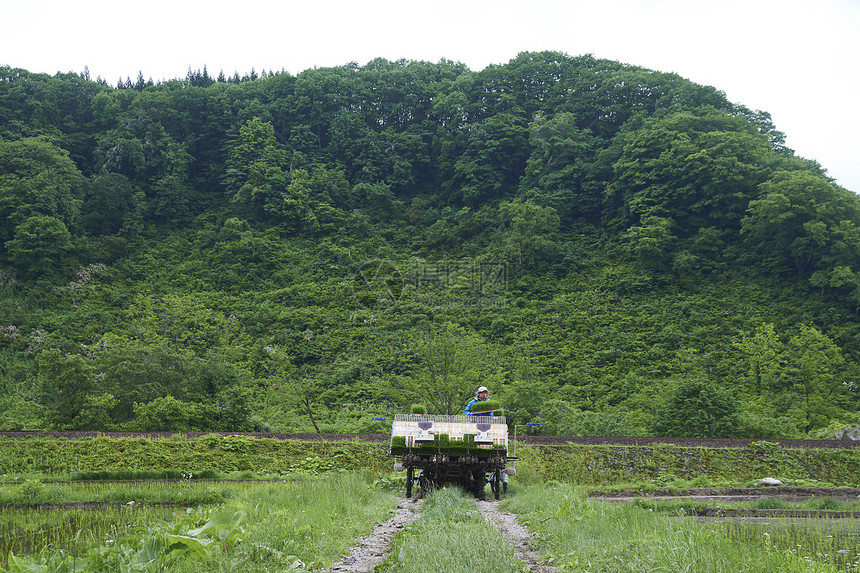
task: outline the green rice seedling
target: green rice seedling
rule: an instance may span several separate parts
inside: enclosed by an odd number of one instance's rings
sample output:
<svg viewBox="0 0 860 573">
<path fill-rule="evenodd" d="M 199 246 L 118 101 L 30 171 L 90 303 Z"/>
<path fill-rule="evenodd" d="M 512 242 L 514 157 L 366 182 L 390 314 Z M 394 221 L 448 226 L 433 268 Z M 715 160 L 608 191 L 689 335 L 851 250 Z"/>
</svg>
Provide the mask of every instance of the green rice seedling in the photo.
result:
<svg viewBox="0 0 860 573">
<path fill-rule="evenodd" d="M 705 509 L 718 507 L 726 509 L 762 509 L 836 511 L 854 511 L 860 504 L 854 502 L 841 502 L 831 497 L 814 498 L 804 501 L 792 502 L 775 498 L 763 498 L 758 500 L 737 502 L 712 499 L 697 500 L 689 499 L 658 499 L 637 497 L 633 501 L 633 506 L 646 510 L 672 515 L 689 514 L 697 509 Z"/>
<path fill-rule="evenodd" d="M 633 501 L 633 506 L 644 510 L 673 515 L 684 515 L 689 513 L 695 509 L 715 506 L 715 502 L 708 502 L 692 500 L 688 499 L 684 500 L 660 500 L 644 498 L 635 498 Z"/>
<path fill-rule="evenodd" d="M 621 505 L 587 501 L 584 496 L 565 486 L 554 487 L 530 486 L 502 502 L 502 508 L 518 513 L 521 521 L 537 534 L 536 545 L 555 565 L 571 571 L 629 572 L 652 571 L 743 571 L 751 573 L 826 571 L 837 570 L 827 562 L 772 547 L 756 545 L 729 536 L 711 523 L 701 523 L 685 518 L 670 517 L 629 505 Z"/>
<path fill-rule="evenodd" d="M 376 570 L 382 573 L 422 573 L 429 571 L 452 573 L 504 573 L 525 571 L 524 564 L 517 559 L 512 546 L 503 539 L 498 529 L 488 523 L 477 510 L 474 500 L 466 497 L 459 488 L 446 488 L 433 492 L 425 501 L 419 519 L 400 533 L 395 540 L 389 557 Z"/>
<path fill-rule="evenodd" d="M 168 480 L 193 479 L 198 480 L 217 479 L 221 477 L 219 473 L 210 469 L 196 471 L 186 470 L 120 470 L 108 471 L 104 470 L 75 472 L 70 476 L 70 481 L 109 481 L 132 480 L 136 481 L 147 480 Z"/>
<path fill-rule="evenodd" d="M 763 509 L 767 510 L 774 509 L 788 509 L 791 505 L 786 501 L 778 498 L 764 497 L 752 502 L 747 506 L 753 509 Z"/>
<path fill-rule="evenodd" d="M 837 500 L 831 497 L 812 497 L 807 502 L 808 507 L 813 510 L 832 511 L 837 511 L 842 509 L 844 504 L 841 503 Z"/>
<path fill-rule="evenodd" d="M 138 503 L 174 503 L 187 506 L 222 503 L 235 495 L 235 484 L 216 484 L 201 482 L 189 482 L 176 481 L 170 482 L 136 483 L 87 483 L 43 484 L 36 482 L 26 482 L 20 485 L 0 486 L 0 505 L 58 503 L 104 502 L 127 503 L 131 501 Z"/>
<path fill-rule="evenodd" d="M 92 546 L 85 553 L 73 555 L 74 559 L 69 559 L 63 550 L 51 552 L 47 548 L 34 557 L 24 558 L 9 553 L 9 566 L 11 571 L 55 572 L 92 571 L 97 573 L 119 571 L 174 571 L 173 564 L 191 561 L 210 561 L 222 552 L 226 558 L 234 552 L 236 545 L 241 542 L 243 513 L 239 511 L 216 509 L 189 511 L 173 521 L 157 521 L 143 525 L 128 534 L 105 540 L 104 547 Z"/>
<path fill-rule="evenodd" d="M 835 570 L 856 572 L 860 570 L 860 519 L 777 518 L 772 517 L 765 519 L 743 519 L 725 520 L 709 525 L 730 539 L 752 546 L 756 546 L 770 552 L 780 552 L 808 562 L 831 567 Z"/>
<path fill-rule="evenodd" d="M 16 555 L 41 554 L 49 550 L 62 551 L 72 555 L 83 555 L 89 548 L 113 543 L 117 539 L 126 536 L 136 528 L 157 520 L 171 520 L 175 513 L 175 509 L 147 506 L 115 506 L 97 509 L 17 509 L 0 511 L 0 564 L 7 568 L 10 551 Z"/>
<path fill-rule="evenodd" d="M 403 454 L 408 452 L 409 450 L 406 446 L 406 436 L 393 436 L 391 439 L 391 444 L 390 448 L 392 454 L 398 455 Z"/>
<path fill-rule="evenodd" d="M 474 414 L 484 413 L 499 410 L 501 409 L 501 403 L 497 400 L 491 399 L 480 401 L 474 403 L 471 408 L 471 412 Z"/>
<path fill-rule="evenodd" d="M 11 489 L 16 493 L 16 497 L 21 501 L 17 503 L 30 504 L 48 503 L 56 500 L 58 496 L 56 488 L 47 486 L 39 481 L 28 480 L 19 485 L 13 486 Z"/>
<path fill-rule="evenodd" d="M 217 508 L 168 512 L 168 518 L 132 524 L 108 533 L 111 543 L 90 543 L 84 555 L 89 571 L 121 571 L 142 570 L 188 572 L 239 570 L 271 573 L 303 567 L 312 570 L 327 566 L 348 552 L 357 537 L 369 533 L 373 525 L 387 518 L 397 501 L 394 494 L 373 484 L 374 475 L 370 472 L 335 474 L 325 479 L 304 482 L 254 483 L 231 484 L 236 496 Z M 40 569 L 42 562 L 59 563 L 49 547 L 39 554 L 34 543 L 25 550 L 33 556 L 21 559 L 21 570 L 65 571 L 58 565 Z M 20 536 L 33 540 L 42 538 L 40 533 Z M 61 538 L 74 539 L 77 533 L 67 531 Z M 58 542 L 50 546 L 59 551 L 63 546 Z M 84 546 L 78 536 L 78 547 L 83 551 Z"/>
</svg>

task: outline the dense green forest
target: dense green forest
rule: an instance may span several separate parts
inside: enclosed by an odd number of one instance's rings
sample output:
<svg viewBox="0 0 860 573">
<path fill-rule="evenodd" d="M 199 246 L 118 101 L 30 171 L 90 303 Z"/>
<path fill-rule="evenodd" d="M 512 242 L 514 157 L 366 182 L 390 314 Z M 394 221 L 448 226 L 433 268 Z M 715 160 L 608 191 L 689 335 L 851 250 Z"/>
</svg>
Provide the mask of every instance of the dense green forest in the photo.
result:
<svg viewBox="0 0 860 573">
<path fill-rule="evenodd" d="M 420 402 L 432 413 L 459 413 L 478 385 L 489 386 L 515 423 L 542 422 L 542 431 L 559 434 L 778 437 L 815 436 L 859 423 L 860 198 L 833 183 L 821 166 L 789 150 L 767 114 L 729 101 L 721 91 L 671 75 L 594 57 L 531 52 L 476 72 L 457 62 L 383 61 L 304 71 L 211 77 L 205 69 L 171 81 L 121 81 L 114 87 L 85 73 L 51 76 L 0 66 L 0 429 L 387 432 L 385 419 Z"/>
</svg>

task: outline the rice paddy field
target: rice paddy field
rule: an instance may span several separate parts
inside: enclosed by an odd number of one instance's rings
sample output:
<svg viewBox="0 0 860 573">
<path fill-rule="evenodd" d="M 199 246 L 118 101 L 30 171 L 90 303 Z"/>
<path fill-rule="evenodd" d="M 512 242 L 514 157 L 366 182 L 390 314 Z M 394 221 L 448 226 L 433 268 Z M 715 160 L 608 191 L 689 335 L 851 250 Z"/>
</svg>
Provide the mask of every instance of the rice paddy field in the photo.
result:
<svg viewBox="0 0 860 573">
<path fill-rule="evenodd" d="M 311 479 L 199 482 L 184 480 L 124 483 L 41 483 L 34 480 L 0 485 L 0 566 L 5 571 L 57 572 L 88 571 L 323 571 L 348 553 L 355 541 L 397 511 L 403 493 L 393 476 L 381 476 L 370 471 L 334 472 Z M 860 519 L 740 519 L 691 517 L 682 505 L 642 501 L 622 504 L 590 500 L 582 490 L 567 484 L 518 482 L 513 478 L 509 495 L 498 504 L 501 510 L 516 514 L 532 535 L 532 543 L 545 565 L 559 571 L 639 572 L 643 571 L 762 572 L 860 572 Z M 501 573 L 528 571 L 508 540 L 477 511 L 477 502 L 454 487 L 433 492 L 422 504 L 418 518 L 400 531 L 385 559 L 376 572 Z M 835 507 L 832 502 L 815 501 L 811 505 Z M 854 508 L 853 502 L 838 507 Z"/>
<path fill-rule="evenodd" d="M 203 435 L 155 438 L 94 436 L 71 440 L 64 437 L 0 438 L 0 572 L 242 572 L 331 571 L 333 566 L 352 556 L 361 539 L 375 536 L 375 525 L 398 519 L 406 507 L 414 518 L 391 534 L 373 570 L 379 573 L 402 573 L 431 570 L 435 573 L 606 572 L 860 572 L 860 518 L 843 515 L 860 512 L 856 490 L 860 468 L 857 448 L 802 450 L 762 441 L 735 448 L 640 444 L 618 446 L 583 444 L 522 446 L 508 495 L 499 502 L 477 502 L 454 487 L 432 492 L 420 505 L 404 502 L 403 473 L 392 473 L 385 446 L 372 442 L 278 440 L 248 436 Z M 824 496 L 792 501 L 769 496 L 750 502 L 656 499 L 658 492 L 732 487 L 749 489 L 762 474 L 778 476 L 791 486 L 841 491 L 839 499 Z M 503 515 L 518 522 L 530 538 L 528 560 L 493 516 Z M 840 512 L 843 518 L 747 517 L 730 511 Z M 605 495 L 641 496 L 620 503 L 592 497 L 596 487 Z"/>
<path fill-rule="evenodd" d="M 34 482 L 0 486 L 0 498 L 4 503 L 0 512 L 0 566 L 5 571 L 281 571 L 292 569 L 314 570 L 332 562 L 350 549 L 356 537 L 368 533 L 372 525 L 388 517 L 398 498 L 389 486 L 378 487 L 371 472 L 340 472 L 321 479 L 196 484 L 186 481 L 146 484 L 38 484 Z M 81 500 L 89 497 L 100 502 L 82 504 Z"/>
<path fill-rule="evenodd" d="M 639 572 L 644 571 L 727 572 L 806 572 L 857 571 L 860 566 L 860 546 L 857 542 L 860 525 L 859 519 L 832 520 L 828 523 L 816 520 L 770 520 L 771 528 L 765 529 L 751 522 L 731 519 L 697 519 L 680 512 L 655 511 L 647 502 L 624 504 L 591 501 L 579 490 L 560 484 L 542 484 L 525 488 L 501 503 L 503 507 L 516 513 L 536 536 L 538 549 L 563 571 Z"/>
</svg>

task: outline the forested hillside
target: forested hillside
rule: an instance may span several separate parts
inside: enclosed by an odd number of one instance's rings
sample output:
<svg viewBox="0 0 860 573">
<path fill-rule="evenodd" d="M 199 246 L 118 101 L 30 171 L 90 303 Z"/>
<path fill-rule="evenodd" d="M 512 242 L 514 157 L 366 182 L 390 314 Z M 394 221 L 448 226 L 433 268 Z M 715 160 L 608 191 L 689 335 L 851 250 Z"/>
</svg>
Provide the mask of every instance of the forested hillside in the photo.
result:
<svg viewBox="0 0 860 573">
<path fill-rule="evenodd" d="M 801 437 L 858 423 L 860 198 L 829 180 L 821 166 L 788 150 L 768 114 L 728 101 L 722 92 L 671 75 L 592 57 L 546 52 L 521 54 L 509 63 L 474 72 L 459 63 L 379 60 L 333 68 L 212 78 L 205 69 L 170 82 L 122 81 L 115 88 L 84 73 L 49 76 L 0 66 L 0 429 L 387 431 L 382 418 L 423 403 L 431 413 L 459 413 L 478 385 L 488 385 L 517 425 L 540 421 L 544 432 L 589 435 Z"/>
</svg>

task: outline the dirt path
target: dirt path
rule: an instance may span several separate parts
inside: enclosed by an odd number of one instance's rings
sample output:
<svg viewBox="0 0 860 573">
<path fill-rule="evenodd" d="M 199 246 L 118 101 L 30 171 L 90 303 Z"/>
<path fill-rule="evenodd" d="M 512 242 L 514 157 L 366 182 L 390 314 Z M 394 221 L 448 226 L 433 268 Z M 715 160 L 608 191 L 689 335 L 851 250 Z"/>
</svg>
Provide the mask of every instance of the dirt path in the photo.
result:
<svg viewBox="0 0 860 573">
<path fill-rule="evenodd" d="M 350 554 L 324 571 L 326 573 L 344 572 L 365 573 L 370 572 L 385 559 L 395 536 L 402 528 L 409 524 L 417 518 L 422 500 L 402 498 L 396 507 L 396 513 L 386 521 L 375 526 L 370 534 L 359 539 L 359 543 L 350 550 Z"/>
<path fill-rule="evenodd" d="M 536 573 L 554 573 L 559 570 L 554 567 L 540 564 L 541 558 L 539 554 L 530 550 L 529 545 L 530 534 L 527 529 L 519 524 L 515 514 L 500 511 L 496 501 L 478 501 L 478 508 L 488 522 L 498 527 L 504 538 L 514 546 L 516 556 L 525 564 L 529 571 Z"/>
</svg>

